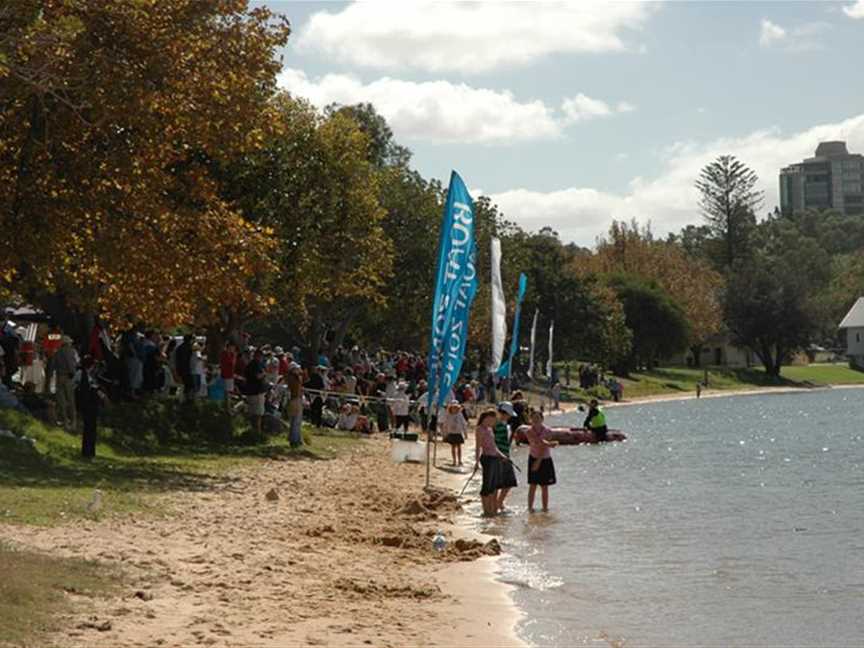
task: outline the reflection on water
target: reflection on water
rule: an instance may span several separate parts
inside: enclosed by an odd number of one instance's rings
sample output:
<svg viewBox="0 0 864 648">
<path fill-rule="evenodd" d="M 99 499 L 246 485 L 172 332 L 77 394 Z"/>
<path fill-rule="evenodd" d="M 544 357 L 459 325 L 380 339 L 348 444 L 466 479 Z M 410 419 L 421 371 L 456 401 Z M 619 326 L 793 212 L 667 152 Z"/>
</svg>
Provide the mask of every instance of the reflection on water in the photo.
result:
<svg viewBox="0 0 864 648">
<path fill-rule="evenodd" d="M 500 537 L 508 554 L 502 562 L 501 579 L 517 585 L 515 598 L 528 617 L 520 631 L 533 643 L 545 646 L 598 645 L 655 646 L 693 646 L 860 645 L 864 636 L 864 522 L 861 510 L 864 480 L 864 390 L 839 390 L 804 394 L 756 396 L 656 404 L 609 410 L 610 424 L 629 432 L 629 442 L 598 447 L 566 447 L 554 451 L 559 484 L 551 489 L 551 514 L 526 514 L 524 474 L 510 501 L 514 515 L 480 523 L 484 531 Z M 518 450 L 515 459 L 525 465 L 526 449 Z"/>
</svg>

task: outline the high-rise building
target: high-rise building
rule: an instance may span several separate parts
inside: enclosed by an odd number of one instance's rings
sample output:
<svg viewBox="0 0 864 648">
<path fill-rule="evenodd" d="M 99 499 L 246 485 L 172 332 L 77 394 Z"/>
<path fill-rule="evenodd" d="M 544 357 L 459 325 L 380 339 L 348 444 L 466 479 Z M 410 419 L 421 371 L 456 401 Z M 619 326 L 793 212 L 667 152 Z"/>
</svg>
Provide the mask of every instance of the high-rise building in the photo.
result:
<svg viewBox="0 0 864 648">
<path fill-rule="evenodd" d="M 815 156 L 783 168 L 780 172 L 780 200 L 781 212 L 789 214 L 809 209 L 831 209 L 846 214 L 864 214 L 864 154 L 849 154 L 845 142 L 840 141 L 820 142 L 815 152 Z"/>
</svg>

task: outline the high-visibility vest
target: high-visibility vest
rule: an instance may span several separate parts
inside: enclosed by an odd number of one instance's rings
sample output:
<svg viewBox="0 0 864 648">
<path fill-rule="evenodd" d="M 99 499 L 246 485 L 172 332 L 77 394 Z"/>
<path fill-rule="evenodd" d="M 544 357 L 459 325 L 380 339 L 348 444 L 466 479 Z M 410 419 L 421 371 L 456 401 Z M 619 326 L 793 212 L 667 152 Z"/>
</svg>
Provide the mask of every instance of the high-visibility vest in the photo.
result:
<svg viewBox="0 0 864 648">
<path fill-rule="evenodd" d="M 589 426 L 592 428 L 598 428 L 606 426 L 606 420 L 605 413 L 602 408 L 597 407 L 597 412 L 593 418 L 589 422 Z"/>
</svg>

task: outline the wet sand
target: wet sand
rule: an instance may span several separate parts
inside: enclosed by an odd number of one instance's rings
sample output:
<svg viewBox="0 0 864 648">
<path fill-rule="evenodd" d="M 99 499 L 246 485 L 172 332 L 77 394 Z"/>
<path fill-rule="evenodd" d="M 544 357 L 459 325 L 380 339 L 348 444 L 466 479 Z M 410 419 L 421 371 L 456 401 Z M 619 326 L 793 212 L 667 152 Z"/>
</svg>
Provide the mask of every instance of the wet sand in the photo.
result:
<svg viewBox="0 0 864 648">
<path fill-rule="evenodd" d="M 78 521 L 54 528 L 0 526 L 0 537 L 27 548 L 96 560 L 122 570 L 125 585 L 116 597 L 104 600 L 79 597 L 79 612 L 63 621 L 64 630 L 51 645 L 114 648 L 164 646 L 283 647 L 288 645 L 379 646 L 521 646 L 513 630 L 519 616 L 504 584 L 493 580 L 498 545 L 457 526 L 460 505 L 449 485 L 460 488 L 467 476 L 433 470 L 433 482 L 439 489 L 423 494 L 424 465 L 391 463 L 387 439 L 371 439 L 333 461 L 287 460 L 264 461 L 237 471 L 226 484 L 210 491 L 175 494 L 164 500 L 168 516 L 107 516 L 103 521 Z M 433 551 L 430 538 L 442 527 L 450 540 L 443 555 Z"/>
</svg>

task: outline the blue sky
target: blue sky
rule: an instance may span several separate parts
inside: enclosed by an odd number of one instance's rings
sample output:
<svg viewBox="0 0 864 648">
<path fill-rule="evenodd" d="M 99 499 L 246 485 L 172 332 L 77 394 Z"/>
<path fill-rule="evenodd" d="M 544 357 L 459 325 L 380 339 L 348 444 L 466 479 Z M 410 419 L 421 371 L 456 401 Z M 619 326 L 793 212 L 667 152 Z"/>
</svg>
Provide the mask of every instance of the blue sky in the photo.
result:
<svg viewBox="0 0 864 648">
<path fill-rule="evenodd" d="M 533 230 L 551 224 L 565 239 L 589 246 L 614 218 L 636 218 L 663 234 L 699 220 L 692 184 L 702 165 L 722 152 L 736 154 L 760 173 L 768 208 L 774 208 L 778 167 L 810 155 L 820 139 L 847 139 L 851 150 L 864 153 L 864 85 L 860 82 L 864 55 L 864 2 L 510 3 L 334 3 L 266 2 L 272 9 L 288 16 L 295 31 L 285 52 L 281 85 L 315 103 L 372 101 L 389 120 L 400 142 L 414 150 L 414 164 L 425 176 L 444 178 L 456 167 L 472 189 L 491 195 L 508 217 Z"/>
</svg>

